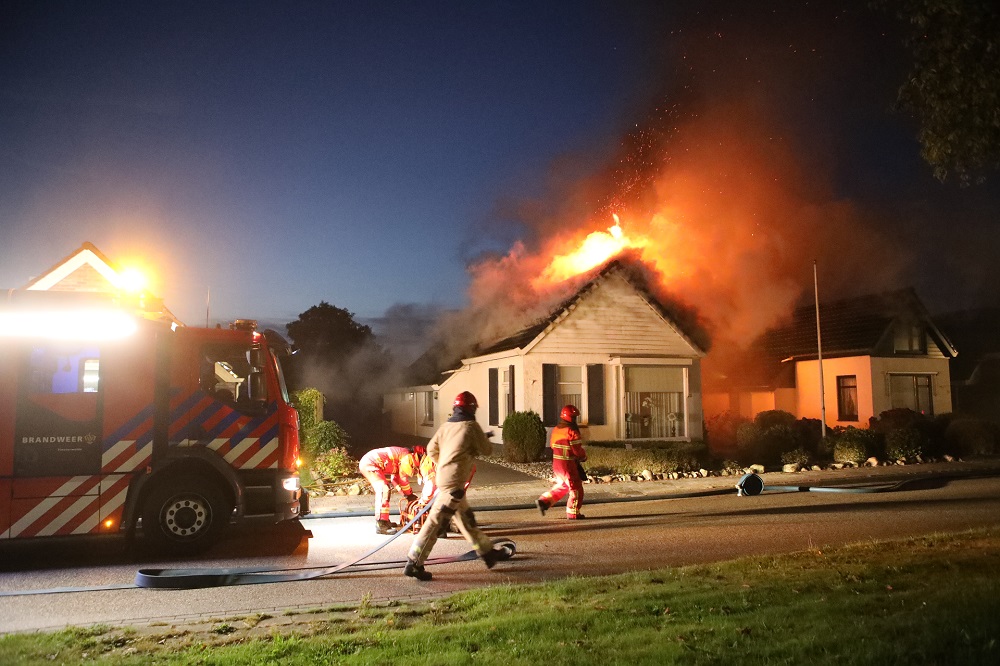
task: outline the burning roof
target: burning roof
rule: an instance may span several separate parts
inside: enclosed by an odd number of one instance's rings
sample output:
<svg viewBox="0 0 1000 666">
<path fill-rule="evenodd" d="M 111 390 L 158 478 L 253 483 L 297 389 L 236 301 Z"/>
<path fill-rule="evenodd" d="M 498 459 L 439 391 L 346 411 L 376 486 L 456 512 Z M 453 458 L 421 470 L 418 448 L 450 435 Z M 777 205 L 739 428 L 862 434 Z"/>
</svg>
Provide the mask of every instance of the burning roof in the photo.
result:
<svg viewBox="0 0 1000 666">
<path fill-rule="evenodd" d="M 545 315 L 526 326 L 498 339 L 473 341 L 465 348 L 449 348 L 441 342 L 435 345 L 410 366 L 411 383 L 415 385 L 427 385 L 439 383 L 442 374 L 460 367 L 463 358 L 486 355 L 511 350 L 522 349 L 544 334 L 569 310 L 610 275 L 617 274 L 625 278 L 639 293 L 666 321 L 670 322 L 697 353 L 704 354 L 709 346 L 708 334 L 697 322 L 696 315 L 679 304 L 665 302 L 650 293 L 643 266 L 627 256 L 619 256 L 599 268 L 584 275 L 584 281 L 571 296 L 550 309 Z"/>
</svg>

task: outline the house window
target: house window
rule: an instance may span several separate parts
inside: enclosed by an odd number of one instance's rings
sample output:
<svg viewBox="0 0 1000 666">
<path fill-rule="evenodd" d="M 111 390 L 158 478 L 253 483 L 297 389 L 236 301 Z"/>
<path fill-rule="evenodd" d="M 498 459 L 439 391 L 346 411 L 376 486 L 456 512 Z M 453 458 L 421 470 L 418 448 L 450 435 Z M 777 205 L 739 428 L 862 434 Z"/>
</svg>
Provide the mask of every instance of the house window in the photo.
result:
<svg viewBox="0 0 1000 666">
<path fill-rule="evenodd" d="M 583 412 L 583 370 L 582 366 L 559 366 L 558 371 L 558 380 L 559 402 L 561 406 L 569 405 L 573 405 Z"/>
<path fill-rule="evenodd" d="M 500 402 L 501 410 L 500 418 L 501 422 L 505 419 L 507 415 L 514 411 L 513 400 L 513 394 L 511 390 L 511 385 L 512 373 L 511 369 L 505 369 L 502 371 L 501 394 L 501 398 Z"/>
<path fill-rule="evenodd" d="M 849 376 L 837 376 L 838 416 L 838 421 L 858 421 L 857 380 L 855 375 Z"/>
<path fill-rule="evenodd" d="M 687 437 L 685 389 L 685 368 L 654 366 L 625 366 L 624 370 L 625 434 L 626 439 L 649 438 Z"/>
<path fill-rule="evenodd" d="M 434 424 L 434 391 L 426 391 L 421 393 L 422 418 L 421 425 L 427 426 Z"/>
<path fill-rule="evenodd" d="M 931 376 L 924 374 L 890 374 L 889 378 L 890 400 L 891 408 L 906 408 L 927 415 L 933 415 L 932 392 Z"/>
<path fill-rule="evenodd" d="M 895 353 L 908 354 L 926 353 L 926 348 L 924 330 L 919 324 L 902 322 L 897 324 L 894 333 L 894 349 Z"/>
<path fill-rule="evenodd" d="M 581 413 L 579 423 L 589 425 L 605 425 L 605 415 L 604 366 L 600 364 L 593 364 L 573 366 L 561 366 L 553 364 L 542 364 L 543 404 L 542 417 L 544 426 L 555 426 L 558 421 L 558 415 L 563 406 L 571 404 L 577 407 Z"/>
</svg>

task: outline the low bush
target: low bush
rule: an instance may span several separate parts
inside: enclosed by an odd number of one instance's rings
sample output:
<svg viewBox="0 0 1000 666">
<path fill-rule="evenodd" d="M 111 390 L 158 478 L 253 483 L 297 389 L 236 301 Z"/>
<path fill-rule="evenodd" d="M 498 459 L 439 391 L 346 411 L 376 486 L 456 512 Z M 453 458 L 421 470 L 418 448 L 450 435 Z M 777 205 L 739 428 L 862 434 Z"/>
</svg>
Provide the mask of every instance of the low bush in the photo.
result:
<svg viewBox="0 0 1000 666">
<path fill-rule="evenodd" d="M 749 422 L 746 418 L 730 412 L 726 412 L 706 419 L 704 426 L 705 430 L 705 442 L 711 454 L 717 458 L 722 459 L 734 457 L 738 448 L 737 431 L 740 426 Z"/>
<path fill-rule="evenodd" d="M 313 475 L 320 480 L 333 481 L 343 478 L 358 475 L 358 461 L 352 458 L 344 448 L 336 447 L 318 455 L 312 463 L 311 468 Z"/>
<path fill-rule="evenodd" d="M 812 459 L 812 454 L 803 447 L 801 446 L 793 450 L 781 454 L 780 460 L 783 465 L 790 464 L 797 464 L 804 467 L 808 465 Z"/>
<path fill-rule="evenodd" d="M 506 461 L 518 463 L 533 462 L 540 460 L 546 444 L 546 432 L 539 415 L 533 411 L 512 412 L 505 418 L 502 428 L 503 456 Z"/>
<path fill-rule="evenodd" d="M 762 430 L 766 431 L 771 428 L 778 427 L 783 427 L 792 428 L 795 424 L 797 420 L 793 414 L 782 410 L 765 410 L 757 414 L 754 418 L 754 423 L 759 426 Z"/>
<path fill-rule="evenodd" d="M 885 456 L 891 460 L 913 460 L 919 457 L 926 456 L 929 445 L 929 438 L 926 433 L 914 426 L 892 430 L 885 435 Z"/>
<path fill-rule="evenodd" d="M 707 457 L 707 446 L 702 442 L 678 442 L 662 443 L 656 447 L 649 445 L 627 449 L 623 445 L 608 446 L 591 442 L 584 444 L 588 459 L 583 465 L 589 474 L 597 475 L 610 474 L 638 474 L 645 470 L 655 473 L 686 472 L 700 469 L 706 465 Z"/>
<path fill-rule="evenodd" d="M 948 424 L 944 435 L 946 451 L 957 456 L 975 456 L 994 455 L 998 450 L 998 439 L 1000 439 L 1000 427 L 993 423 L 980 418 L 956 417 Z"/>
<path fill-rule="evenodd" d="M 841 432 L 834 435 L 833 457 L 836 462 L 846 463 L 848 462 L 860 464 L 881 450 L 881 437 L 879 433 L 870 429 L 859 429 L 852 426 Z"/>
<path fill-rule="evenodd" d="M 736 431 L 737 448 L 732 454 L 742 465 L 759 464 L 770 466 L 778 464 L 782 459 L 782 455 L 800 448 L 805 449 L 812 439 L 810 424 L 796 420 L 795 416 L 781 410 L 768 410 L 758 414 L 752 422 L 746 422 L 737 426 Z"/>
</svg>

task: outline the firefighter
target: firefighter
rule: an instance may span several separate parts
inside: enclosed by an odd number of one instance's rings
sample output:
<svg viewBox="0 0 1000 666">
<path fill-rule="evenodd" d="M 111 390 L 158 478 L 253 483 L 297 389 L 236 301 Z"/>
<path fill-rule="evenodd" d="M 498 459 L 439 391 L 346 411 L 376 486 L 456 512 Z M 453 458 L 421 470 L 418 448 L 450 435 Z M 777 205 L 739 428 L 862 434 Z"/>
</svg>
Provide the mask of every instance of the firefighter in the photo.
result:
<svg viewBox="0 0 1000 666">
<path fill-rule="evenodd" d="M 418 455 L 409 449 L 401 447 L 386 447 L 369 451 L 360 460 L 359 469 L 371 485 L 375 492 L 376 522 L 376 534 L 394 535 L 400 526 L 389 521 L 391 491 L 394 486 L 410 501 L 417 499 L 410 486 L 409 478 L 415 474 L 419 468 Z"/>
<path fill-rule="evenodd" d="M 583 497 L 583 473 L 581 463 L 588 458 L 581 444 L 582 440 L 576 420 L 580 413 L 576 406 L 567 405 L 562 408 L 558 425 L 552 431 L 550 441 L 553 457 L 553 470 L 556 480 L 555 485 L 535 501 L 541 516 L 569 492 L 569 496 L 566 507 L 566 518 L 574 520 L 586 517 L 579 512 Z"/>
<path fill-rule="evenodd" d="M 492 541 L 478 528 L 466 498 L 466 485 L 472 473 L 474 457 L 489 455 L 492 451 L 491 443 L 475 419 L 478 404 L 474 395 L 466 390 L 454 399 L 452 416 L 438 430 L 427 445 L 427 454 L 433 460 L 435 467 L 435 480 L 438 492 L 428 516 L 409 550 L 404 575 L 423 581 L 429 580 L 433 577 L 423 566 L 443 528 L 454 518 L 462 535 L 471 543 L 488 568 L 492 568 L 496 562 L 507 557 L 504 550 L 494 548 Z"/>
<path fill-rule="evenodd" d="M 409 513 L 413 516 L 431 501 L 438 489 L 436 482 L 436 466 L 434 460 L 424 451 L 420 451 L 424 454 L 420 461 L 419 475 L 421 480 L 421 493 L 417 502 L 409 506 Z M 446 538 L 449 532 L 455 533 L 459 531 L 454 521 L 449 521 L 442 526 L 439 538 Z M 464 485 L 465 490 L 471 485 L 472 477 L 475 473 L 475 467 L 473 466 L 471 475 Z M 467 518 L 474 523 L 475 519 L 470 507 Z M 422 522 L 416 528 L 422 526 Z M 492 432 L 486 435 L 491 436 Z"/>
</svg>

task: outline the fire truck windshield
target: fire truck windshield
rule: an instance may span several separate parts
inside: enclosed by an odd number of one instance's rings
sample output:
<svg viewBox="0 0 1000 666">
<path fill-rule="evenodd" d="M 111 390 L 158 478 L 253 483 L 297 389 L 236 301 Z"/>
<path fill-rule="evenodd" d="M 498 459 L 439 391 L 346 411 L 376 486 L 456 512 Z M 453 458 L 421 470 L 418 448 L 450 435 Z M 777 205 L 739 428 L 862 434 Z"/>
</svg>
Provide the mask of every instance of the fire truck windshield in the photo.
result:
<svg viewBox="0 0 1000 666">
<path fill-rule="evenodd" d="M 202 360 L 200 370 L 200 383 L 203 390 L 218 399 L 244 411 L 253 409 L 250 392 L 250 376 L 253 369 L 249 360 L 250 349 L 246 346 L 237 344 L 216 344 L 205 346 L 202 350 Z"/>
</svg>

